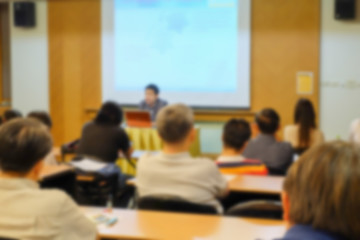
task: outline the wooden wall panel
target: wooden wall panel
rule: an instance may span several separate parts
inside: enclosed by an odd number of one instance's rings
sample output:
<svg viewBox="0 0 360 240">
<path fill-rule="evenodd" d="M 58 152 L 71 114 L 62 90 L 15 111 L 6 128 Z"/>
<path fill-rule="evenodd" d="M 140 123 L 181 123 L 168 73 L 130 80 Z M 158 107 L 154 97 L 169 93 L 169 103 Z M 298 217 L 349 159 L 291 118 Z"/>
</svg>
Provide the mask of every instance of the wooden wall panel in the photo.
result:
<svg viewBox="0 0 360 240">
<path fill-rule="evenodd" d="M 4 4 L 0 3 L 0 97 L 1 101 L 3 98 L 2 94 L 3 90 L 2 87 L 3 89 L 3 49 L 2 51 L 3 46 L 2 37 L 3 31 L 2 26 L 3 24 L 2 19 L 3 5 Z"/>
<path fill-rule="evenodd" d="M 100 0 L 48 0 L 48 13 L 50 69 L 50 109 L 54 124 L 53 134 L 57 145 L 70 141 L 79 137 L 82 125 L 85 121 L 86 117 L 84 109 L 91 107 L 96 109 L 101 102 L 101 35 Z"/>
<path fill-rule="evenodd" d="M 314 71 L 315 88 L 314 95 L 308 96 L 314 103 L 317 110 L 318 108 L 319 89 L 318 82 L 319 77 L 320 21 L 320 0 L 252 0 L 251 78 L 251 107 L 250 111 L 215 112 L 200 112 L 195 115 L 199 121 L 225 121 L 229 118 L 236 116 L 242 116 L 251 120 L 256 112 L 265 107 L 273 107 L 281 114 L 283 126 L 292 122 L 293 108 L 297 100 L 300 96 L 296 94 L 296 71 Z M 98 108 L 101 104 L 101 7 L 100 0 L 48 0 L 49 12 L 50 88 L 51 112 L 54 121 L 54 135 L 57 144 L 74 139 L 80 135 L 81 126 L 89 117 L 93 117 L 93 112 L 84 110 Z"/>
<path fill-rule="evenodd" d="M 2 93 L 2 84 L 3 80 L 2 79 L 3 75 L 2 68 L 3 64 L 2 57 L 3 54 L 2 49 L 2 36 L 1 38 L 2 30 L 2 19 L 0 15 L 0 93 L 1 95 Z M 0 13 L 1 15 L 1 7 L 2 7 L 0 3 Z M 2 98 L 1 96 L 0 98 Z"/>
<path fill-rule="evenodd" d="M 278 111 L 282 119 L 282 126 L 293 122 L 293 109 L 296 102 L 300 96 L 296 92 L 296 75 L 297 71 L 310 71 L 314 72 L 314 93 L 309 96 L 305 96 L 312 100 L 317 110 L 319 105 L 319 62 L 320 40 L 320 0 L 252 0 L 252 46 L 251 77 L 252 95 L 251 100 L 252 106 L 251 110 L 255 112 L 265 107 L 273 107 Z"/>
</svg>

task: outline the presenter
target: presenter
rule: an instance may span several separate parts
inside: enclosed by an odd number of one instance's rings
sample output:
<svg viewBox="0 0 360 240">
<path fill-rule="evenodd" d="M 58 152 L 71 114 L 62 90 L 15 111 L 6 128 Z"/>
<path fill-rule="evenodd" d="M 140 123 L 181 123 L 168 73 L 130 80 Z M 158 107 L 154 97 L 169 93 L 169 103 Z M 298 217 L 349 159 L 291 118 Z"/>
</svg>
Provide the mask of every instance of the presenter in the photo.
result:
<svg viewBox="0 0 360 240">
<path fill-rule="evenodd" d="M 156 116 L 159 110 L 164 107 L 168 104 L 167 101 L 163 100 L 159 98 L 159 94 L 160 92 L 158 86 L 154 84 L 150 84 L 146 86 L 145 91 L 145 100 L 141 101 L 140 106 L 139 106 L 141 110 L 145 110 L 150 112 L 152 122 L 153 121 L 155 121 Z"/>
</svg>

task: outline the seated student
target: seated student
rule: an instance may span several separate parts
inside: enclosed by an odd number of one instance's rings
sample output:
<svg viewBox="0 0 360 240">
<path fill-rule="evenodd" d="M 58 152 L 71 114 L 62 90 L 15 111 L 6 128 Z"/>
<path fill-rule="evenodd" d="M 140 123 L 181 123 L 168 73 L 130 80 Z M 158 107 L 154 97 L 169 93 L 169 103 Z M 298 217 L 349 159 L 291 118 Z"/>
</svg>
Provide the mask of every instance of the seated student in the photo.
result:
<svg viewBox="0 0 360 240">
<path fill-rule="evenodd" d="M 360 118 L 352 121 L 350 128 L 350 132 L 349 141 L 353 143 L 360 144 Z"/>
<path fill-rule="evenodd" d="M 241 155 L 251 135 L 251 129 L 249 124 L 246 120 L 240 119 L 231 119 L 225 124 L 223 132 L 223 149 L 222 154 L 218 157 L 217 162 L 218 166 L 223 174 L 248 174 L 267 175 L 268 173 L 266 166 L 262 162 L 258 160 L 254 160 L 246 159 Z"/>
<path fill-rule="evenodd" d="M 307 99 L 300 99 L 297 104 L 295 109 L 294 120 L 295 124 L 293 125 L 286 126 L 284 130 L 284 141 L 291 143 L 292 147 L 294 148 L 296 152 L 300 154 L 309 148 L 320 144 L 324 142 L 324 138 L 323 134 L 320 130 L 316 128 L 316 116 L 314 108 L 311 102 Z"/>
<path fill-rule="evenodd" d="M 150 112 L 152 122 L 153 121 L 155 121 L 157 114 L 159 110 L 167 105 L 166 101 L 159 98 L 160 89 L 154 84 L 150 84 L 146 86 L 145 91 L 145 100 L 141 101 L 139 108 L 142 110 L 146 110 Z"/>
<path fill-rule="evenodd" d="M 20 239 L 64 239 L 79 240 L 85 239 L 92 240 L 96 239 L 96 226 L 89 220 L 85 216 L 71 198 L 63 192 L 58 190 L 40 190 L 37 182 L 43 165 L 42 159 L 48 154 L 52 147 L 52 141 L 49 132 L 43 124 L 31 119 L 16 119 L 4 124 L 0 128 L 0 166 L 1 170 L 0 177 L 0 222 L 0 237 Z"/>
<path fill-rule="evenodd" d="M 114 102 L 105 102 L 102 106 L 95 119 L 84 126 L 83 128 L 81 137 L 77 151 L 77 155 L 93 157 L 105 162 L 114 163 L 118 158 L 120 150 L 127 158 L 130 158 L 132 150 L 130 146 L 129 138 L 125 130 L 120 127 L 123 115 L 120 106 Z"/>
<path fill-rule="evenodd" d="M 260 131 L 260 133 L 255 139 L 251 140 L 245 149 L 243 154 L 246 158 L 255 159 L 261 160 L 267 167 L 271 175 L 272 174 L 281 175 L 285 174 L 288 168 L 291 164 L 293 160 L 293 153 L 292 146 L 288 143 L 282 142 L 278 142 L 275 137 L 276 133 L 279 129 L 280 119 L 279 115 L 272 109 L 263 109 L 256 117 L 256 124 Z"/>
<path fill-rule="evenodd" d="M 10 110 L 6 110 L 3 115 L 3 122 L 7 122 L 13 119 L 20 118 L 22 118 L 22 115 L 20 111 L 13 109 L 8 109 Z"/>
<path fill-rule="evenodd" d="M 139 160 L 137 170 L 137 188 L 140 197 L 162 194 L 169 195 L 182 198 L 193 203 L 209 205 L 215 207 L 219 213 L 223 211 L 217 197 L 223 197 L 227 192 L 227 183 L 225 179 L 219 171 L 216 165 L 212 160 L 204 158 L 193 158 L 189 153 L 189 149 L 195 138 L 195 130 L 193 124 L 193 113 L 191 109 L 184 105 L 180 104 L 174 104 L 166 107 L 160 110 L 156 120 L 157 128 L 159 134 L 164 143 L 162 152 L 157 155 L 144 155 Z"/>
<path fill-rule="evenodd" d="M 320 145 L 309 150 L 290 168 L 284 182 L 284 191 L 282 195 L 284 214 L 284 218 L 288 223 L 289 229 L 282 240 L 360 240 L 360 196 L 359 192 L 360 180 L 360 147 L 340 141 L 337 141 Z"/>
<path fill-rule="evenodd" d="M 52 121 L 50 116 L 47 112 L 43 111 L 33 111 L 29 113 L 27 117 L 30 118 L 37 120 L 44 124 L 46 126 L 47 126 L 49 132 L 51 132 L 52 125 Z M 55 151 L 54 149 L 45 157 L 44 162 L 45 164 L 50 165 L 57 165 L 58 163 L 55 156 Z"/>
</svg>

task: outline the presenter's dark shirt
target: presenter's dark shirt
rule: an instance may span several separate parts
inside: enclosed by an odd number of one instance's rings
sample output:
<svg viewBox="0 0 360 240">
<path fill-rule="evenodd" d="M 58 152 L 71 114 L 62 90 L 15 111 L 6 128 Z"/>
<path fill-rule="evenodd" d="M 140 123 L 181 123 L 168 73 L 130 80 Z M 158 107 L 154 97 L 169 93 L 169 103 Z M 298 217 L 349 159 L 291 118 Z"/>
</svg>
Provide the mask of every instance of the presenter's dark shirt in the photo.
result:
<svg viewBox="0 0 360 240">
<path fill-rule="evenodd" d="M 94 122 L 90 122 L 85 124 L 82 131 L 82 134 L 77 152 L 79 155 L 83 155 L 95 157 L 105 162 L 114 163 L 118 158 L 118 152 L 120 151 L 127 152 L 130 146 L 130 142 L 128 136 L 124 130 L 118 126 L 110 125 L 97 124 Z"/>
<path fill-rule="evenodd" d="M 161 108 L 165 107 L 168 104 L 167 101 L 163 100 L 158 98 L 153 106 L 149 106 L 144 100 L 140 103 L 139 107 L 141 110 L 145 110 L 150 112 L 152 122 L 153 121 L 155 121 L 157 114 Z"/>
<path fill-rule="evenodd" d="M 289 229 L 285 235 L 281 240 L 346 240 L 346 239 L 342 237 L 335 234 L 329 233 L 324 231 L 318 230 L 313 229 L 311 226 L 307 225 L 295 225 Z"/>
<path fill-rule="evenodd" d="M 293 150 L 291 144 L 284 142 L 278 142 L 273 135 L 261 134 L 249 142 L 243 153 L 243 156 L 250 159 L 254 159 L 261 160 L 266 166 L 269 170 L 270 173 L 274 173 L 284 175 L 289 167 L 293 161 Z"/>
</svg>

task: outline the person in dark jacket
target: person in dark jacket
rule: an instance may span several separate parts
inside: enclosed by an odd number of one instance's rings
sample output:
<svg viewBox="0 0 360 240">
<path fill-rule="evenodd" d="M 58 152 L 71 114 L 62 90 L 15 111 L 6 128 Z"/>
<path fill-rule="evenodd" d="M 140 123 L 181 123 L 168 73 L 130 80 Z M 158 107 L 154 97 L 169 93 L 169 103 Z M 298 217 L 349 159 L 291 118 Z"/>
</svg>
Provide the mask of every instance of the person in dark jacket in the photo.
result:
<svg viewBox="0 0 360 240">
<path fill-rule="evenodd" d="M 293 151 L 292 147 L 290 143 L 282 142 L 278 141 L 275 137 L 280 125 L 280 118 L 276 111 L 272 109 L 268 108 L 258 113 L 256 117 L 256 124 L 260 131 L 260 133 L 255 139 L 251 140 L 243 152 L 243 156 L 250 159 L 256 159 L 262 161 L 266 166 L 271 174 L 284 175 L 289 167 L 293 161 Z"/>
<path fill-rule="evenodd" d="M 105 102 L 98 113 L 94 120 L 86 124 L 83 128 L 81 137 L 77 151 L 77 155 L 93 157 L 99 160 L 109 163 L 114 163 L 119 157 L 119 153 L 122 153 L 125 157 L 130 158 L 132 151 L 129 138 L 125 130 L 120 127 L 123 117 L 122 109 L 120 107 L 116 102 Z"/>
</svg>

